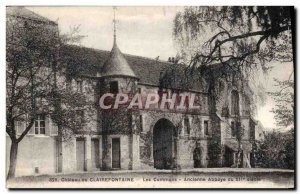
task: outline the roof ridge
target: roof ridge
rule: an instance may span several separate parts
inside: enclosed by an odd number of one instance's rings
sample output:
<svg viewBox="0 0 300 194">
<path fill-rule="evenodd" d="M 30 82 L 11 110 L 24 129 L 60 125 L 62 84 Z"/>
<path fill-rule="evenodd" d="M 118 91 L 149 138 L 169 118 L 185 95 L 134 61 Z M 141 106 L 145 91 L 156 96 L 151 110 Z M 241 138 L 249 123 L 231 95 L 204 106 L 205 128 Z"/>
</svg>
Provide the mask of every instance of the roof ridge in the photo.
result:
<svg viewBox="0 0 300 194">
<path fill-rule="evenodd" d="M 52 20 L 37 13 L 29 9 L 24 6 L 6 6 L 6 14 L 8 14 L 12 16 L 18 17 L 22 17 L 28 19 L 37 21 L 42 22 L 48 22 L 52 23 L 57 24 L 57 22 Z M 9 13 L 8 10 L 9 9 L 14 9 L 13 12 L 14 13 Z M 29 15 L 30 14 L 33 16 L 27 15 L 26 16 L 26 11 Z M 23 11 L 23 15 L 22 13 L 21 11 Z M 24 13 L 25 10 L 25 15 Z M 18 9 L 20 10 L 17 10 Z"/>
<path fill-rule="evenodd" d="M 126 56 L 138 58 L 143 59 L 154 61 L 167 64 L 174 64 L 172 63 L 167 61 L 161 60 L 157 60 L 152 58 L 141 56 L 130 54 L 122 52 L 122 54 Z M 64 44 L 67 46 L 72 46 L 80 48 L 88 49 L 96 51 L 101 51 L 109 53 L 111 52 L 108 50 L 99 49 L 90 47 L 83 46 L 72 44 Z"/>
</svg>

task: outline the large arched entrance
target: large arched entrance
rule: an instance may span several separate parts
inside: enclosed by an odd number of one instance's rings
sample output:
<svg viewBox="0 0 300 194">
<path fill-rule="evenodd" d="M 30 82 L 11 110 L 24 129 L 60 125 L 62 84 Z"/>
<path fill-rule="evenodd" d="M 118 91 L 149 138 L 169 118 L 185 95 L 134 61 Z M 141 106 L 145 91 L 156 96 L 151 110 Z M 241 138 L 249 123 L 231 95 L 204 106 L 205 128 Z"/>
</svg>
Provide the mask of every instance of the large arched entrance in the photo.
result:
<svg viewBox="0 0 300 194">
<path fill-rule="evenodd" d="M 176 166 L 176 150 L 177 152 L 176 146 L 177 148 L 175 137 L 177 137 L 175 127 L 172 123 L 172 122 L 166 119 L 160 119 L 155 125 L 153 131 L 153 151 L 154 167 L 157 169 L 168 169 L 175 168 Z"/>
</svg>

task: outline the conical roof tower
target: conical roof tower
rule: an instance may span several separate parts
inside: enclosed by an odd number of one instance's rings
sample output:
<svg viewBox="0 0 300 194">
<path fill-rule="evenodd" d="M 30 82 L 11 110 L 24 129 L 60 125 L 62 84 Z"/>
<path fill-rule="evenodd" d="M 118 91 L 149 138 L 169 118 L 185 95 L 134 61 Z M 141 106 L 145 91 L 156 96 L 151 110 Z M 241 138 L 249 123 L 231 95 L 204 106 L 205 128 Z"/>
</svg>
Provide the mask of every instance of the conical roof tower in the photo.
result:
<svg viewBox="0 0 300 194">
<path fill-rule="evenodd" d="M 117 45 L 116 32 L 116 28 L 115 11 L 114 13 L 114 36 L 113 47 L 108 58 L 104 64 L 101 70 L 101 74 L 100 72 L 101 77 L 110 77 L 123 76 L 137 78 L 137 77 L 131 68 L 126 59 L 120 50 Z"/>
</svg>

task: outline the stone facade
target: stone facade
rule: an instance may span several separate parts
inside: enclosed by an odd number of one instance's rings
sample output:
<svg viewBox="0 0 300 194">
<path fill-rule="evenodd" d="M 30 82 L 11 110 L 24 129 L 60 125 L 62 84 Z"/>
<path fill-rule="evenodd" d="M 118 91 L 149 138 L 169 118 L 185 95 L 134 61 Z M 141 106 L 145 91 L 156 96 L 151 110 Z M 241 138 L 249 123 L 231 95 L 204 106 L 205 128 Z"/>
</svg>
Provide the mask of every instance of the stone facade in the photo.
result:
<svg viewBox="0 0 300 194">
<path fill-rule="evenodd" d="M 250 141 L 251 137 L 250 131 L 256 130 L 250 112 L 250 105 L 247 100 L 250 93 L 245 94 L 240 82 L 235 83 L 222 80 L 218 83 L 213 83 L 218 86 L 218 99 L 212 102 L 205 79 L 201 77 L 198 86 L 182 91 L 187 93 L 194 94 L 200 99 L 201 104 L 199 110 L 195 112 L 179 112 L 168 110 L 140 110 L 128 111 L 121 109 L 117 112 L 107 112 L 100 110 L 97 106 L 86 115 L 92 115 L 88 125 L 79 133 L 74 135 L 68 140 L 59 145 L 57 127 L 46 114 L 46 133 L 42 135 L 36 135 L 29 133 L 20 144 L 16 175 L 48 174 L 62 172 L 116 170 L 163 169 L 190 169 L 196 167 L 206 168 L 211 167 L 226 167 L 234 166 L 236 155 L 238 151 L 238 143 L 232 132 L 232 123 L 240 123 L 244 129 L 241 145 L 243 151 L 242 167 L 250 167 L 250 155 L 252 148 Z M 140 60 L 152 64 L 154 60 L 124 55 L 119 50 L 109 56 L 101 57 L 110 63 L 103 66 L 113 65 L 113 72 L 121 66 L 122 71 L 115 74 L 105 71 L 106 75 L 101 75 L 101 67 L 95 75 L 86 73 L 68 80 L 64 77 L 64 72 L 60 76 L 60 81 L 65 88 L 76 88 L 76 81 L 80 80 L 83 85 L 83 93 L 97 104 L 100 96 L 111 89 L 109 84 L 116 81 L 118 92 L 125 91 L 133 94 L 138 92 L 142 94 L 157 93 L 162 90 L 159 84 L 158 73 L 146 66 L 137 69 Z M 7 135 L 7 161 L 9 158 L 10 139 Z M 161 62 L 160 68 L 174 65 L 167 62 Z M 164 88 L 164 92 L 173 92 L 175 88 Z M 155 79 L 156 84 L 146 82 L 151 79 Z M 115 119 L 116 125 L 111 125 L 110 119 Z M 195 156 L 195 150 L 199 150 L 200 156 Z M 125 70 L 132 67 L 129 75 Z"/>
</svg>

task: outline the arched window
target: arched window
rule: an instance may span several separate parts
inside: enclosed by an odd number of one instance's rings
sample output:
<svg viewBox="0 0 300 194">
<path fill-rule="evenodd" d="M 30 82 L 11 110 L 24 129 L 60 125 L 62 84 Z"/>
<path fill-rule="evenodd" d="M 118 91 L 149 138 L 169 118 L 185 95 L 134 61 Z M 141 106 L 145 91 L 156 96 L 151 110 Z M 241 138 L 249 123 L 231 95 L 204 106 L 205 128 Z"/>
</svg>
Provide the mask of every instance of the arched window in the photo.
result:
<svg viewBox="0 0 300 194">
<path fill-rule="evenodd" d="M 250 99 L 246 94 L 244 100 L 245 100 L 244 105 L 244 115 L 248 116 L 249 115 L 250 115 L 251 108 L 251 104 Z"/>
<path fill-rule="evenodd" d="M 235 116 L 239 115 L 239 95 L 237 91 L 235 90 L 234 89 L 231 93 L 231 114 Z"/>
<path fill-rule="evenodd" d="M 224 90 L 224 86 L 225 88 L 223 81 L 220 80 L 218 83 L 218 87 L 219 93 L 220 95 Z"/>
</svg>

